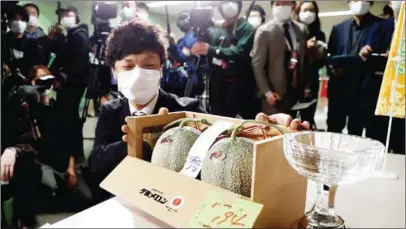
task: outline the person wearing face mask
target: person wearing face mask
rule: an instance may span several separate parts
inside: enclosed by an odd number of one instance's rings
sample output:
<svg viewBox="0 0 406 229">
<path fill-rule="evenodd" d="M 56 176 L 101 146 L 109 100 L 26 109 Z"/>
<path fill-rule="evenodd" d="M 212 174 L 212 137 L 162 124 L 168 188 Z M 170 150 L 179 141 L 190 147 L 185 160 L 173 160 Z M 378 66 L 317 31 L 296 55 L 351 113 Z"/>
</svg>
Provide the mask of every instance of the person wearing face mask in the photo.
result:
<svg viewBox="0 0 406 229">
<path fill-rule="evenodd" d="M 26 38 L 34 38 L 34 39 L 46 36 L 46 35 L 42 29 L 38 26 L 40 13 L 38 6 L 32 3 L 28 3 L 23 6 L 29 15 L 29 19 L 26 31 L 25 30 L 25 34 Z"/>
<path fill-rule="evenodd" d="M 300 100 L 311 97 L 312 93 L 318 93 L 311 91 L 311 75 L 306 73 L 309 64 L 306 57 L 306 49 L 307 33 L 304 25 L 291 19 L 291 14 L 296 6 L 296 1 L 271 1 L 271 5 L 274 18 L 258 28 L 255 37 L 253 48 L 251 52 L 252 60 L 252 64 L 260 94 L 263 99 L 262 106 L 263 113 L 273 114 L 278 112 L 291 113 L 291 107 Z"/>
<path fill-rule="evenodd" d="M 220 13 L 225 20 L 222 26 L 216 26 L 211 29 L 211 42 L 199 42 L 194 45 L 191 50 L 191 54 L 195 56 L 207 56 L 211 58 L 210 65 L 211 72 L 210 83 L 209 101 L 212 114 L 230 117 L 236 117 L 238 114 L 247 119 L 252 119 L 260 110 L 260 106 L 252 70 L 251 65 L 251 60 L 249 53 L 252 47 L 255 30 L 251 24 L 245 19 L 239 17 L 242 7 L 242 1 L 222 1 L 219 7 Z"/>
<path fill-rule="evenodd" d="M 166 57 L 166 48 L 164 45 L 163 33 L 155 26 L 147 24 L 141 21 L 133 21 L 114 28 L 107 41 L 106 62 L 111 68 L 118 83 L 118 91 L 122 94 L 122 98 L 110 101 L 107 105 L 102 106 L 97 125 L 94 146 L 91 152 L 89 160 L 89 167 L 93 174 L 96 182 L 101 182 L 118 164 L 127 154 L 127 147 L 126 143 L 122 141 L 122 128 L 125 124 L 125 118 L 128 116 L 140 116 L 157 114 L 160 109 L 165 107 L 172 112 L 181 111 L 205 112 L 200 108 L 198 100 L 186 98 L 180 98 L 174 95 L 167 93 L 160 88 L 160 80 L 162 73 L 162 65 Z M 149 161 L 151 156 L 146 153 L 144 158 Z"/>
<path fill-rule="evenodd" d="M 79 158 L 83 158 L 83 149 L 82 128 L 83 124 L 79 116 L 79 106 L 90 77 L 90 62 L 89 58 L 90 48 L 90 41 L 88 33 L 88 28 L 86 24 L 79 24 L 80 20 L 78 12 L 75 7 L 70 6 L 59 10 L 61 18 L 60 24 L 55 25 L 48 37 L 51 41 L 51 51 L 56 54 L 56 58 L 52 66 L 54 70 L 66 74 L 66 81 L 61 87 L 57 95 L 57 101 L 55 105 L 55 109 L 59 110 L 61 115 L 61 123 L 65 128 L 65 135 L 70 136 L 70 144 L 65 149 L 72 155 Z M 66 37 L 61 32 L 61 27 L 67 31 Z"/>
<path fill-rule="evenodd" d="M 136 2 L 134 1 L 123 1 L 122 4 L 121 19 L 123 20 L 120 22 L 130 21 L 136 18 Z"/>
<path fill-rule="evenodd" d="M 299 22 L 305 24 L 308 30 L 307 51 L 311 69 L 309 71 L 313 78 L 311 91 L 313 92 L 310 100 L 318 99 L 320 82 L 319 79 L 319 69 L 325 66 L 326 62 L 326 41 L 325 34 L 321 30 L 321 25 L 320 20 L 318 15 L 319 11 L 318 4 L 314 1 L 302 1 L 299 7 L 298 15 Z M 309 121 L 313 128 L 315 127 L 314 117 L 317 107 L 317 103 L 307 109 L 300 112 L 303 120 Z"/>
<path fill-rule="evenodd" d="M 389 5 L 393 10 L 395 16 L 374 25 L 372 29 L 370 30 L 366 44 L 361 50 L 359 54 L 366 63 L 368 67 L 368 71 L 363 82 L 363 92 L 362 97 L 365 108 L 364 112 L 366 121 L 366 136 L 380 141 L 385 144 L 387 135 L 387 128 L 389 124 L 389 118 L 382 116 L 376 116 L 375 113 L 376 106 L 379 95 L 383 77 L 383 73 L 386 67 L 386 60 L 374 60 L 374 57 L 370 57 L 372 53 L 383 54 L 388 54 L 390 49 L 397 18 L 398 18 L 401 6 L 405 1 L 389 1 Z M 405 135 L 405 120 L 403 119 L 394 118 L 393 120 L 391 136 L 396 136 L 391 138 L 389 147 L 396 153 L 403 154 L 405 153 L 405 147 L 404 143 Z"/>
<path fill-rule="evenodd" d="M 249 16 L 248 19 L 247 19 L 250 24 L 256 29 L 260 26 L 266 22 L 266 13 L 264 9 L 259 5 L 255 4 L 257 5 L 253 5 Z"/>
<path fill-rule="evenodd" d="M 364 124 L 364 118 L 362 115 L 362 103 L 359 94 L 365 71 L 364 65 L 360 62 L 352 61 L 353 65 L 346 67 L 342 64 L 337 65 L 337 63 L 332 64 L 328 63 L 328 74 L 330 77 L 328 84 L 328 114 L 327 123 L 329 132 L 336 132 L 341 133 L 347 124 L 347 116 L 348 118 L 348 125 L 347 127 L 349 134 L 358 135 L 362 135 Z M 336 56 L 346 56 L 354 58 L 357 57 L 362 47 L 366 44 L 369 31 L 370 31 L 374 24 L 379 23 L 382 19 L 373 15 L 369 12 L 370 8 L 373 4 L 373 1 L 349 1 L 350 10 L 354 13 L 353 17 L 333 26 L 328 45 L 328 53 L 332 58 Z"/>
<path fill-rule="evenodd" d="M 149 15 L 150 11 L 148 6 L 143 2 L 137 2 L 136 5 L 136 9 L 135 11 L 137 18 L 143 21 L 148 22 L 149 18 Z"/>
</svg>

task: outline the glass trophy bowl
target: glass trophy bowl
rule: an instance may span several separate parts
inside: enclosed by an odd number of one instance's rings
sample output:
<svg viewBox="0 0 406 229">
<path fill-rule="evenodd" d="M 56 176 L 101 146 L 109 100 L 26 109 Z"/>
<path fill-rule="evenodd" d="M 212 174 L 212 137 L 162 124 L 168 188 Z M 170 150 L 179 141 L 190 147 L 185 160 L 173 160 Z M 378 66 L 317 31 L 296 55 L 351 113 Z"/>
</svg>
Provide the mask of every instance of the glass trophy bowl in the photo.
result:
<svg viewBox="0 0 406 229">
<path fill-rule="evenodd" d="M 287 160 L 292 167 L 301 175 L 317 183 L 317 197 L 316 202 L 310 211 L 301 219 L 292 226 L 298 228 L 346 228 L 344 221 L 341 217 L 337 215 L 334 209 L 334 203 L 336 190 L 339 185 L 356 183 L 365 179 L 373 172 L 380 162 L 384 155 L 385 148 L 382 143 L 370 139 L 354 136 L 333 133 L 321 132 L 300 132 L 285 135 L 284 140 L 284 152 Z"/>
</svg>

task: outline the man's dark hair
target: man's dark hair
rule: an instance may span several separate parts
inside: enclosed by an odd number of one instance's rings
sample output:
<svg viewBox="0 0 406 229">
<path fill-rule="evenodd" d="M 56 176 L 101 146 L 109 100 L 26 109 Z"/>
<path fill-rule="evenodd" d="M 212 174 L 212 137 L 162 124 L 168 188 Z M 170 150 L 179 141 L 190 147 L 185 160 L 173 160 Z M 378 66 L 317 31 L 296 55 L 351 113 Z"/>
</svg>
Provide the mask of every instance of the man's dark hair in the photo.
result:
<svg viewBox="0 0 406 229">
<path fill-rule="evenodd" d="M 394 17 L 394 12 L 392 8 L 393 7 L 391 7 L 388 5 L 386 5 L 383 9 L 383 15 L 389 15 L 390 17 Z"/>
<path fill-rule="evenodd" d="M 120 60 L 129 55 L 134 54 L 140 54 L 146 51 L 150 51 L 159 54 L 162 64 L 166 58 L 166 49 L 164 44 L 164 40 L 163 31 L 155 26 L 138 20 L 134 20 L 132 21 L 123 23 L 116 27 L 109 36 L 107 41 L 106 56 L 106 64 L 111 67 L 114 67 L 114 63 Z"/>
<path fill-rule="evenodd" d="M 262 19 L 262 23 L 264 23 L 266 19 L 266 13 L 265 11 L 260 5 L 256 4 L 254 6 L 253 4 L 253 8 L 252 6 L 251 12 L 259 12 L 261 16 Z M 248 14 L 248 9 L 247 12 Z"/>
<path fill-rule="evenodd" d="M 24 7 L 20 6 L 21 5 L 16 5 L 11 11 L 7 13 L 7 18 L 9 22 L 17 18 L 18 15 L 21 16 L 23 21 L 28 22 L 29 20 L 29 16 L 27 12 Z"/>
<path fill-rule="evenodd" d="M 36 9 L 38 16 L 40 15 L 40 11 L 38 6 L 32 3 L 28 3 L 23 6 L 25 10 L 27 7 L 32 7 Z"/>
<path fill-rule="evenodd" d="M 271 2 L 271 6 L 273 6 L 273 4 L 277 1 L 269 1 Z M 296 1 L 291 1 L 292 3 L 296 3 Z"/>
<path fill-rule="evenodd" d="M 149 14 L 150 12 L 150 10 L 148 6 L 143 2 L 137 2 L 136 4 L 136 8 L 145 9 Z"/>
</svg>

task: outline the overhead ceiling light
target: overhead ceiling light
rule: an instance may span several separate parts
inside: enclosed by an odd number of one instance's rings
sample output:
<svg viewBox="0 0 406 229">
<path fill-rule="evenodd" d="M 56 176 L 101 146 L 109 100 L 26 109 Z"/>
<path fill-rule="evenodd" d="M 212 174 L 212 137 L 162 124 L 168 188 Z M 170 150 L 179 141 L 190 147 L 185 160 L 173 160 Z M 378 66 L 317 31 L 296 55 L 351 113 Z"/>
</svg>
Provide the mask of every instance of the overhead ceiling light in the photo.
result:
<svg viewBox="0 0 406 229">
<path fill-rule="evenodd" d="M 159 7 L 164 6 L 176 5 L 191 4 L 191 3 L 196 4 L 194 1 L 157 1 L 148 3 L 147 2 L 147 6 L 151 8 Z M 210 2 L 212 1 L 204 1 L 204 3 Z M 199 3 L 201 4 L 200 1 Z"/>
<path fill-rule="evenodd" d="M 319 13 L 319 17 L 326 17 L 341 16 L 353 15 L 352 11 L 336 11 L 332 12 L 323 12 Z"/>
</svg>

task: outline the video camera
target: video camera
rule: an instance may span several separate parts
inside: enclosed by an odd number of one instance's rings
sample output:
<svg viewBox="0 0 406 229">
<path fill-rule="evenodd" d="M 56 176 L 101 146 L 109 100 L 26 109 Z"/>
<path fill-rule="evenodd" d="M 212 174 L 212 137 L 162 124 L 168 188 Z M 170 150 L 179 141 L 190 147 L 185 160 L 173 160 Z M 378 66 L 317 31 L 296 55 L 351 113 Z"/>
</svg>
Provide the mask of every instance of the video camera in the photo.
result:
<svg viewBox="0 0 406 229">
<path fill-rule="evenodd" d="M 1 24 L 2 34 L 5 34 L 7 30 L 8 25 L 7 18 L 7 13 L 11 11 L 17 5 L 19 1 L 1 1 L 1 9 L 2 13 L 1 20 Z"/>
<path fill-rule="evenodd" d="M 103 42 L 106 40 L 111 31 L 110 21 L 108 20 L 116 18 L 118 13 L 118 7 L 116 3 L 115 2 L 107 1 L 95 1 L 97 2 L 93 2 L 92 11 L 92 19 L 91 21 L 95 28 L 95 35 L 96 43 Z"/>
<path fill-rule="evenodd" d="M 212 17 L 213 17 L 213 12 L 212 7 L 198 7 L 196 8 L 191 10 L 190 13 L 190 25 L 192 29 L 199 41 L 205 42 L 209 42 L 210 40 L 210 32 L 209 30 L 214 24 Z"/>
</svg>

